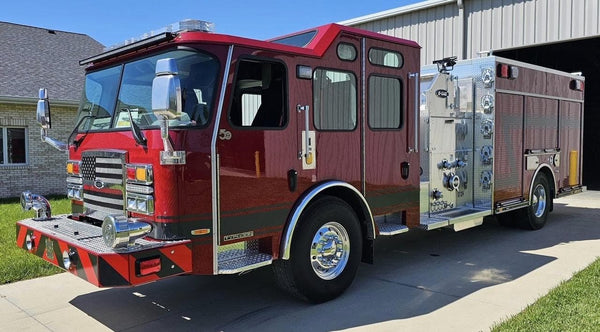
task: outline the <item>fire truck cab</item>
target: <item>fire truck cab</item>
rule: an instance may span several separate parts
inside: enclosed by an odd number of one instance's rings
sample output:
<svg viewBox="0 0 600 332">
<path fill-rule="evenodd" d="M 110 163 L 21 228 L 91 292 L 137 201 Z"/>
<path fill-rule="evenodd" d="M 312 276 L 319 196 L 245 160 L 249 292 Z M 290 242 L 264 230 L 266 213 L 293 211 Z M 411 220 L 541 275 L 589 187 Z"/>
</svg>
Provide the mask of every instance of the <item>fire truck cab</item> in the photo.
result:
<svg viewBox="0 0 600 332">
<path fill-rule="evenodd" d="M 338 296 L 351 284 L 360 262 L 372 262 L 375 237 L 396 235 L 417 227 L 428 229 L 452 226 L 457 230 L 481 224 L 482 217 L 523 207 L 533 215 L 533 228 L 542 227 L 555 195 L 580 190 L 581 132 L 583 89 L 570 94 L 542 97 L 542 105 L 566 107 L 565 113 L 556 108 L 556 134 L 563 120 L 569 123 L 568 136 L 544 133 L 547 145 L 539 145 L 538 130 L 530 134 L 531 146 L 503 145 L 504 134 L 517 135 L 530 121 L 499 120 L 499 105 L 528 105 L 536 90 L 519 103 L 513 93 L 497 98 L 496 89 L 510 90 L 518 64 L 506 61 L 506 69 L 495 59 L 470 65 L 476 73 L 464 79 L 449 73 L 453 60 L 443 59 L 440 70 L 425 72 L 420 80 L 420 47 L 414 42 L 335 24 L 331 24 L 264 42 L 208 32 L 210 25 L 202 21 L 182 21 L 178 27 L 81 61 L 87 68 L 84 92 L 72 135 L 65 144 L 47 137 L 51 123 L 47 91 L 41 90 L 37 116 L 42 128 L 42 139 L 59 149 L 68 150 L 67 191 L 72 203 L 72 214 L 54 217 L 45 198 L 26 192 L 22 196 L 23 209 L 35 209 L 37 217 L 17 222 L 17 245 L 99 286 L 136 285 L 179 274 L 235 274 L 272 264 L 281 287 L 312 302 L 323 302 Z M 553 176 L 568 169 L 566 151 L 576 151 L 576 179 Z M 560 74 L 568 84 L 582 84 L 584 78 Z M 507 181 L 495 187 L 494 173 L 499 173 Z M 518 183 L 513 183 L 511 169 L 520 175 Z M 498 160 L 507 154 L 514 166 Z"/>
</svg>

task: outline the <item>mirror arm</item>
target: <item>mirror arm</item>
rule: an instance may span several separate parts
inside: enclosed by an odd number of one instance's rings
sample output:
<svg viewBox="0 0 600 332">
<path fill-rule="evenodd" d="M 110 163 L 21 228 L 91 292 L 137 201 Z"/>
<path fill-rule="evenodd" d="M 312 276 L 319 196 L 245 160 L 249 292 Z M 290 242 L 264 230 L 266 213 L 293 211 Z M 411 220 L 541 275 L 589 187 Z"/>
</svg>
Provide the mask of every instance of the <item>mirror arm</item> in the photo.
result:
<svg viewBox="0 0 600 332">
<path fill-rule="evenodd" d="M 66 143 L 59 141 L 47 136 L 47 132 L 45 128 L 41 128 L 41 138 L 42 142 L 44 142 L 50 145 L 60 151 L 68 151 L 68 146 Z"/>
</svg>

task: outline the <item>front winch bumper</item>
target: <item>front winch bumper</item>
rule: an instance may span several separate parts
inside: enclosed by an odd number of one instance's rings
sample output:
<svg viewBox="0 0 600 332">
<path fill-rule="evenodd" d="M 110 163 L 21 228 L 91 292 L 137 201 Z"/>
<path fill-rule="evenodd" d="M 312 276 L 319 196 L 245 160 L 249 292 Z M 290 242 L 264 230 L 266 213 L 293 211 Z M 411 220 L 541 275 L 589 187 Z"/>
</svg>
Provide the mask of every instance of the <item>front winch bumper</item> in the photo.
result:
<svg viewBox="0 0 600 332">
<path fill-rule="evenodd" d="M 141 238 L 137 239 L 125 248 L 111 248 L 106 245 L 102 235 L 102 228 L 89 224 L 71 219 L 66 215 L 51 217 L 47 220 L 40 220 L 28 219 L 18 221 L 16 225 L 17 245 L 49 262 L 78 276 L 99 287 L 132 286 L 150 282 L 171 276 L 192 272 L 192 256 L 191 241 L 187 240 L 177 241 L 152 241 Z"/>
</svg>

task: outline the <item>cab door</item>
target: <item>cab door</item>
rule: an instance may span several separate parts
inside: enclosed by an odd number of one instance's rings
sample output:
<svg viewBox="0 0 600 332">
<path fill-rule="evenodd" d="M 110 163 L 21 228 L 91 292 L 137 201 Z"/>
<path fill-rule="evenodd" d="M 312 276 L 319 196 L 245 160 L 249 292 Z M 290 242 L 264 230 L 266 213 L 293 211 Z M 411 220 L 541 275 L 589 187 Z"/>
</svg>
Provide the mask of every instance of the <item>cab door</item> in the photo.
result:
<svg viewBox="0 0 600 332">
<path fill-rule="evenodd" d="M 361 150 L 360 137 L 361 133 L 360 102 L 360 61 L 359 48 L 360 44 L 356 37 L 341 34 L 313 70 L 312 78 L 313 102 L 312 121 L 316 134 L 316 176 L 319 181 L 331 179 L 341 180 L 352 184 L 361 191 Z"/>
<path fill-rule="evenodd" d="M 288 80 L 287 67 L 283 62 L 272 58 L 241 56 L 237 61 L 234 78 L 231 87 L 229 107 L 224 108 L 218 131 L 217 144 L 219 171 L 219 246 L 246 240 L 264 238 L 280 232 L 284 224 L 290 207 L 294 199 L 288 187 L 287 171 L 297 167 L 298 161 L 297 157 L 295 124 L 290 126 L 290 113 L 287 102 Z M 238 49 L 239 54 L 251 54 L 251 52 Z"/>
<path fill-rule="evenodd" d="M 415 79 L 414 74 L 419 72 L 418 49 L 365 38 L 365 92 L 366 102 L 365 129 L 365 171 L 366 197 L 375 215 L 387 214 L 405 211 L 412 215 L 411 220 L 418 220 L 419 180 L 419 160 L 415 121 L 418 114 L 415 97 Z"/>
</svg>

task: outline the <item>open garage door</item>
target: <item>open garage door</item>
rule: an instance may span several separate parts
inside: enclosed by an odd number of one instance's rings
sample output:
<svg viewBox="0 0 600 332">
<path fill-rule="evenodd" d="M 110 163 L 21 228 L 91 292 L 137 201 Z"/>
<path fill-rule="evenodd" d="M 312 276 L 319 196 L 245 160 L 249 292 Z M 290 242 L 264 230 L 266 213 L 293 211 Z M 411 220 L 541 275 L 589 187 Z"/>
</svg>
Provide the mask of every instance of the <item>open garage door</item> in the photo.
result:
<svg viewBox="0 0 600 332">
<path fill-rule="evenodd" d="M 587 39 L 533 46 L 516 49 L 494 51 L 494 55 L 568 72 L 581 72 L 586 78 L 585 85 L 583 167 L 583 183 L 589 189 L 600 190 L 600 172 L 597 167 L 600 163 L 600 49 L 600 37 Z"/>
</svg>

